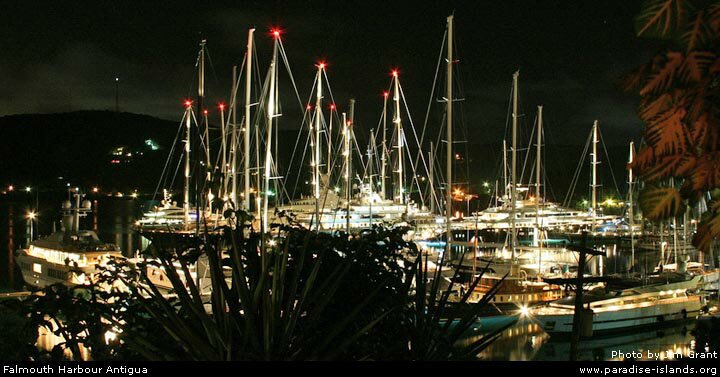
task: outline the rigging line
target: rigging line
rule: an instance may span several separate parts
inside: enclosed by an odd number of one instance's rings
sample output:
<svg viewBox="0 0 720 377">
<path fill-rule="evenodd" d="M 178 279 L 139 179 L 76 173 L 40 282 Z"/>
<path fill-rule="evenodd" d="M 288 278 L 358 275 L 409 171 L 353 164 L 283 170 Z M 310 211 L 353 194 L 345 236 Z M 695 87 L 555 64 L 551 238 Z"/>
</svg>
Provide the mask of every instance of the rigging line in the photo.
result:
<svg viewBox="0 0 720 377">
<path fill-rule="evenodd" d="M 292 170 L 295 156 L 300 140 L 306 125 L 308 124 L 312 124 L 312 117 L 308 117 L 309 110 L 306 106 L 303 114 L 303 118 L 300 129 L 297 136 L 291 157 L 286 175 L 286 179 L 289 179 L 291 170 Z M 297 188 L 299 178 L 300 174 L 297 174 L 296 181 L 292 191 L 293 198 L 295 196 Z M 316 88 L 316 83 L 314 79 L 314 81 L 312 86 L 308 100 L 309 104 L 312 98 L 312 94 Z M 303 164 L 308 143 L 307 139 L 306 142 L 303 153 L 303 156 L 299 163 L 301 165 Z M 306 123 L 307 120 L 310 123 Z M 291 198 L 288 199 L 292 200 Z"/>
<path fill-rule="evenodd" d="M 216 70 L 215 72 L 211 57 L 209 52 L 209 48 L 206 43 L 205 48 L 205 52 L 208 59 L 213 76 L 216 85 L 219 85 L 219 81 L 217 77 Z"/>
<path fill-rule="evenodd" d="M 585 159 L 589 149 L 590 144 L 592 137 L 592 133 L 590 133 L 586 141 L 581 157 L 577 166 L 570 184 L 570 187 L 563 203 L 563 207 L 569 207 L 571 201 L 582 170 L 582 166 L 584 165 Z"/>
<path fill-rule="evenodd" d="M 415 168 L 409 148 L 407 150 L 408 159 L 408 163 L 409 161 L 411 169 L 413 172 L 413 180 L 411 181 L 415 182 L 416 186 L 417 186 L 421 203 L 421 208 L 424 207 L 425 200 L 424 199 L 422 194 L 422 190 L 419 183 L 418 176 L 415 172 Z M 412 194 L 412 183 L 409 191 L 408 194 Z M 407 144 L 407 141 L 404 132 L 403 133 L 403 138 Z"/>
<path fill-rule="evenodd" d="M 311 133 L 308 133 L 300 162 L 301 166 L 303 162 L 304 162 L 311 136 Z M 297 188 L 299 184 L 300 176 L 301 178 L 302 174 L 296 174 L 295 177 L 295 183 L 293 187 L 292 196 L 293 197 L 295 197 L 297 192 Z M 288 177 L 285 179 L 289 179 L 289 175 Z M 299 170 L 302 171 L 302 169 Z M 291 198 L 290 201 L 292 200 Z"/>
<path fill-rule="evenodd" d="M 536 130 L 534 125 L 529 136 L 529 140 L 528 147 L 526 150 L 525 157 L 523 163 L 522 170 L 521 168 L 520 182 L 523 182 L 524 175 L 526 171 L 529 158 L 531 154 L 530 152 L 532 148 L 533 140 L 535 132 Z M 528 186 L 530 185 L 530 181 L 532 178 L 531 176 L 528 180 Z"/>
<path fill-rule="evenodd" d="M 290 67 L 289 61 L 285 52 L 282 40 L 279 36 L 278 39 L 280 50 L 280 54 L 285 66 L 288 73 L 299 105 L 301 109 L 303 106 L 297 87 L 295 80 Z"/>
<path fill-rule="evenodd" d="M 172 180 L 169 187 L 172 188 L 174 185 L 175 180 L 178 174 L 181 165 L 182 165 L 184 154 L 184 150 L 182 153 L 181 151 L 180 157 L 176 166 L 175 172 Z"/>
<path fill-rule="evenodd" d="M 447 38 L 447 25 L 444 32 L 435 71 L 435 75 L 433 81 L 432 87 L 426 111 L 421 135 L 420 140 L 420 145 L 424 144 L 424 139 L 426 131 L 433 102 L 435 98 L 435 92 L 438 80 L 440 68 Z M 416 156 L 415 162 L 417 166 L 419 157 L 423 154 L 421 152 L 417 158 Z"/>
<path fill-rule="evenodd" d="M 398 85 L 403 102 L 405 111 L 406 111 L 411 128 L 412 129 L 414 138 L 418 146 L 418 155 L 423 164 L 423 166 L 425 169 L 425 174 L 428 175 L 428 170 L 423 151 L 421 144 L 417 137 L 417 133 L 414 126 L 406 100 L 402 86 Z M 418 173 L 414 170 L 413 173 L 415 175 Z M 409 147 L 409 142 L 408 144 L 406 139 L 405 142 Z M 413 156 L 408 156 L 411 158 Z"/>
<path fill-rule="evenodd" d="M 598 132 L 600 141 L 603 147 L 607 161 L 608 168 L 609 168 L 618 197 L 621 197 L 620 191 L 617 182 L 610 160 L 609 154 L 600 127 L 598 127 Z"/>
<path fill-rule="evenodd" d="M 184 127 L 183 123 L 188 112 L 183 112 L 183 116 L 180 122 L 177 132 L 165 163 L 157 185 L 152 197 L 155 201 L 156 196 L 159 191 L 160 187 L 163 183 L 163 178 L 165 178 L 165 183 L 167 182 L 167 178 L 165 174 L 174 154 L 175 148 L 178 142 L 179 137 Z"/>
<path fill-rule="evenodd" d="M 588 150 L 592 134 L 590 134 L 587 139 L 582 153 L 570 183 L 569 189 L 563 202 L 563 206 L 567 207 L 570 205 L 570 201 L 572 200 L 579 176 L 581 173 L 582 167 L 584 164 L 585 157 Z"/>
<path fill-rule="evenodd" d="M 246 53 L 242 61 L 239 73 L 237 76 L 236 84 L 232 91 L 230 104 L 225 125 L 226 133 L 230 126 L 233 112 L 233 108 L 237 101 L 237 92 L 238 92 L 242 76 L 242 74 L 245 70 L 244 68 L 246 63 L 247 57 Z M 242 124 L 242 119 L 244 119 L 244 113 L 240 123 Z"/>
</svg>

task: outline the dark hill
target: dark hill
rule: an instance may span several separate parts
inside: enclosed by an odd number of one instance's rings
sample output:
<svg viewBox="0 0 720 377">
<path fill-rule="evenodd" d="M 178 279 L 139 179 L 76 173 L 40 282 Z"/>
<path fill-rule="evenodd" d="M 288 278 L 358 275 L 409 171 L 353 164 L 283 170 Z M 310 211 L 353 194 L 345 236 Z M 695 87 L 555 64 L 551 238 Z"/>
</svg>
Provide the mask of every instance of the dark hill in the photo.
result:
<svg viewBox="0 0 720 377">
<path fill-rule="evenodd" d="M 178 123 L 143 115 L 105 111 L 79 111 L 59 114 L 31 114 L 0 117 L 0 159 L 3 163 L 0 172 L 0 184 L 8 184 L 53 187 L 69 182 L 87 187 L 98 185 L 105 191 L 110 190 L 154 189 L 168 153 L 178 128 Z M 112 154 L 119 147 L 123 147 L 121 156 Z M 155 150 L 146 140 L 152 140 Z"/>
</svg>

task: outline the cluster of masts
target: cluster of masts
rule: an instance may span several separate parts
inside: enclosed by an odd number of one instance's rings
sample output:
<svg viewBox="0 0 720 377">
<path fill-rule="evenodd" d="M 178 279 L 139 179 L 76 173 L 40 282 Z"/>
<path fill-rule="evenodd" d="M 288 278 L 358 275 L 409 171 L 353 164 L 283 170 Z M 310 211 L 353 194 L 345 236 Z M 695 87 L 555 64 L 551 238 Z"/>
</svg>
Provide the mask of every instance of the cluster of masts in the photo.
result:
<svg viewBox="0 0 720 377">
<path fill-rule="evenodd" d="M 255 210 L 262 231 L 268 229 L 270 197 L 275 195 L 275 205 L 281 204 L 284 196 L 291 196 L 282 184 L 276 161 L 278 149 L 278 120 L 281 116 L 279 96 L 279 66 L 284 63 L 294 87 L 295 81 L 289 68 L 279 30 L 272 30 L 273 40 L 272 56 L 267 76 L 259 91 L 252 83 L 255 62 L 254 39 L 255 28 L 248 31 L 247 49 L 241 68 L 245 74 L 238 74 L 238 67 L 234 66 L 231 98 L 228 108 L 223 104 L 219 104 L 221 139 L 216 161 L 212 161 L 210 129 L 207 110 L 203 109 L 205 94 L 205 75 L 206 41 L 201 42 L 197 61 L 198 73 L 197 101 L 188 100 L 184 102 L 185 111 L 181 123 L 183 129 L 183 177 L 182 220 L 185 230 L 190 230 L 194 221 L 197 231 L 202 220 L 220 216 L 228 209 Z M 334 100 L 331 101 L 329 123 L 323 113 L 326 92 L 332 100 L 324 61 L 316 65 L 317 71 L 314 83 L 314 107 L 308 104 L 303 115 L 303 126 L 307 123 L 309 137 L 312 196 L 315 201 L 315 227 L 319 229 L 320 205 L 331 186 L 332 168 L 337 165 L 333 159 L 333 119 L 339 117 Z M 391 83 L 393 112 L 392 119 L 392 138 L 388 139 L 387 119 L 389 92 L 384 93 L 380 152 L 375 142 L 375 130 L 367 152 L 368 164 L 363 163 L 363 177 L 371 182 L 369 186 L 371 197 L 376 194 L 372 181 L 372 157 L 379 154 L 379 195 L 381 200 L 387 200 L 389 186 L 387 180 L 391 168 L 393 176 L 393 201 L 402 205 L 409 203 L 405 178 L 405 134 L 403 128 L 401 108 L 402 91 L 397 70 L 393 70 Z M 362 157 L 354 137 L 354 99 L 351 99 L 349 113 L 342 112 L 340 129 L 338 135 L 343 162 L 340 175 L 344 184 L 345 202 L 348 214 L 353 190 L 352 153 L 357 152 Z M 162 211 L 173 207 L 171 199 L 165 196 Z M 241 95 L 244 94 L 244 112 L 238 110 Z M 391 155 L 395 155 L 393 167 L 388 166 Z M 239 89 L 244 76 L 244 93 Z M 191 202 L 199 203 L 193 210 Z M 387 146 L 391 139 L 395 145 Z M 200 171 L 201 166 L 205 166 L 205 172 Z M 258 165 L 251 166 L 251 159 Z"/>
<path fill-rule="evenodd" d="M 206 40 L 201 41 L 198 59 L 198 91 L 195 111 L 191 100 L 186 100 L 182 123 L 184 127 L 184 185 L 181 223 L 185 230 L 191 230 L 193 222 L 197 233 L 202 222 L 226 221 L 224 214 L 229 209 L 253 212 L 262 232 L 268 231 L 271 210 L 270 199 L 274 197 L 275 210 L 283 208 L 284 198 L 294 198 L 297 185 L 289 193 L 284 177 L 277 164 L 279 138 L 278 123 L 282 114 L 279 97 L 279 67 L 284 64 L 294 88 L 295 84 L 283 46 L 279 29 L 272 30 L 273 46 L 269 69 L 261 86 L 253 85 L 253 77 L 259 77 L 254 46 L 255 28 L 248 30 L 247 48 L 241 67 L 234 66 L 229 107 L 219 104 L 221 140 L 215 163 L 211 153 L 208 114 L 204 109 Z M 370 208 L 370 225 L 373 220 L 373 205 L 383 202 L 405 207 L 406 215 L 413 204 L 409 194 L 415 184 L 421 193 L 419 197 L 424 210 L 425 197 L 418 181 L 418 171 L 424 167 L 429 180 L 427 189 L 431 215 L 444 202 L 444 223 L 447 240 L 452 240 L 453 198 L 453 67 L 456 62 L 453 55 L 453 15 L 447 17 L 446 48 L 445 128 L 446 162 L 444 177 L 445 200 L 437 200 L 433 168 L 435 158 L 431 145 L 430 162 L 426 164 L 416 132 L 414 139 L 419 153 L 413 164 L 403 123 L 403 112 L 408 112 L 407 106 L 402 104 L 404 97 L 397 69 L 393 70 L 389 88 L 383 94 L 383 108 L 378 132 L 370 129 L 370 140 L 364 157 L 359 147 L 353 130 L 355 100 L 350 100 L 349 112 L 338 113 L 328 80 L 325 62 L 317 62 L 311 97 L 303 111 L 303 130 L 307 130 L 307 163 L 311 169 L 309 182 L 314 211 L 308 227 L 320 230 L 323 210 L 329 193 L 337 194 L 342 190 L 331 182 L 333 176 L 341 180 L 344 199 L 330 204 L 339 207 L 344 204 L 346 226 L 349 232 L 354 175 L 360 180 L 359 196 L 365 195 Z M 504 204 L 514 215 L 521 197 L 518 193 L 522 189 L 518 183 L 518 91 L 519 71 L 513 74 L 511 162 L 503 162 Z M 534 202 L 539 214 L 541 203 L 541 149 L 543 133 L 543 106 L 538 106 Z M 597 206 L 597 161 L 598 121 L 593 124 L 592 177 L 592 212 Z M 510 248 L 515 249 L 517 233 L 515 215 L 509 217 L 512 239 Z M 358 154 L 362 167 L 360 174 L 353 172 L 353 153 Z M 330 113 L 327 120 L 323 110 L 328 98 Z M 164 199 L 165 210 L 172 206 L 169 198 Z M 341 125 L 333 136 L 334 121 Z M 191 151 L 204 151 L 194 154 L 195 163 L 191 158 Z M 407 182 L 408 173 L 413 173 L 411 183 Z M 341 166 L 339 174 L 332 170 Z M 198 169 L 205 165 L 205 174 Z M 194 211 L 191 202 L 198 203 Z M 203 114 L 198 121 L 196 113 Z M 333 154 L 335 145 L 339 153 Z"/>
</svg>

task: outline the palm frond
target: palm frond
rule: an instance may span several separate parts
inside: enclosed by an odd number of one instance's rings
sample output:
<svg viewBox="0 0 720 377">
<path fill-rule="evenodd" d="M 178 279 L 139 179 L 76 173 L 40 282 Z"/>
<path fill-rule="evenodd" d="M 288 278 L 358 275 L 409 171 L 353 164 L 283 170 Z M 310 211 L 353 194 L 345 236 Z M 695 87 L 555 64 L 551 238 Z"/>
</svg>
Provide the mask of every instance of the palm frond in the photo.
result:
<svg viewBox="0 0 720 377">
<path fill-rule="evenodd" d="M 652 93 L 661 93 L 667 91 L 674 82 L 678 75 L 684 59 L 683 54 L 678 52 L 670 51 L 665 54 L 662 60 L 657 61 L 653 69 L 653 73 L 640 91 L 640 96 L 645 96 Z"/>
<path fill-rule="evenodd" d="M 667 38 L 681 29 L 685 22 L 691 1 L 689 0 L 645 0 L 641 7 L 641 13 L 635 19 L 637 36 L 662 37 Z"/>
<path fill-rule="evenodd" d="M 639 204 L 644 216 L 651 220 L 662 220 L 680 215 L 685 211 L 685 206 L 679 192 L 675 188 L 670 187 L 646 186 L 641 192 L 639 198 Z"/>
</svg>

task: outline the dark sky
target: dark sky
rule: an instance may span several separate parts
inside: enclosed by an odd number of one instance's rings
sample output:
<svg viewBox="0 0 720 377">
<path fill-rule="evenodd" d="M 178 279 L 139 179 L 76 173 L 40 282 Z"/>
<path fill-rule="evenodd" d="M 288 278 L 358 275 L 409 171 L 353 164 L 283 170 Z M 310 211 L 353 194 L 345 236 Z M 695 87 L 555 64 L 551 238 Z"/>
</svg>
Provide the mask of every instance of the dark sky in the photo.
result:
<svg viewBox="0 0 720 377">
<path fill-rule="evenodd" d="M 623 144 L 639 135 L 641 125 L 634 113 L 635 97 L 624 94 L 615 85 L 619 75 L 646 59 L 654 50 L 634 35 L 632 21 L 640 6 L 633 0 L 579 1 L 512 1 L 262 1 L 215 1 L 189 2 L 121 1 L 66 2 L 4 1 L 0 30 L 0 115 L 57 112 L 85 109 L 112 109 L 115 105 L 115 76 L 120 78 L 120 110 L 175 120 L 182 116 L 181 99 L 194 93 L 195 61 L 200 33 L 207 39 L 212 66 L 208 70 L 208 91 L 211 103 L 228 99 L 232 65 L 242 62 L 248 26 L 258 27 L 256 39 L 262 72 L 266 70 L 272 41 L 268 31 L 276 25 L 284 31 L 283 40 L 302 98 L 308 98 L 317 60 L 327 60 L 329 77 L 339 108 L 351 97 L 357 98 L 357 125 L 370 127 L 377 124 L 382 105 L 381 93 L 389 83 L 389 71 L 398 66 L 415 124 L 423 123 L 447 15 L 455 10 L 459 80 L 462 84 L 462 120 L 474 143 L 499 144 L 506 122 L 512 72 L 521 69 L 521 104 L 531 121 L 537 104 L 544 104 L 549 141 L 565 144 L 583 143 L 595 118 L 600 119 L 608 144 Z"/>
</svg>

